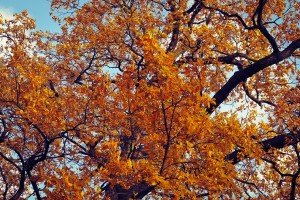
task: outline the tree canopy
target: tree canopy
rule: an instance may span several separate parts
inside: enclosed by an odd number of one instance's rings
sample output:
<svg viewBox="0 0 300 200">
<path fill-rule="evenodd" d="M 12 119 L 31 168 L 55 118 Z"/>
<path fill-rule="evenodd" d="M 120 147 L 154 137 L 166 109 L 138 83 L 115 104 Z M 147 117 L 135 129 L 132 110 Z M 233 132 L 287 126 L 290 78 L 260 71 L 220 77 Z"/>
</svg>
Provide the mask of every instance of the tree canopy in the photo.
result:
<svg viewBox="0 0 300 200">
<path fill-rule="evenodd" d="M 300 126 L 300 70 L 299 66 L 300 48 L 300 4 L 298 0 L 251 0 L 245 1 L 225 0 L 51 0 L 52 17 L 62 27 L 59 33 L 45 32 L 35 29 L 35 22 L 26 11 L 15 15 L 11 21 L 0 17 L 1 53 L 0 58 L 0 193 L 4 199 L 34 198 L 39 199 L 142 199 L 295 199 L 300 198 Z"/>
</svg>

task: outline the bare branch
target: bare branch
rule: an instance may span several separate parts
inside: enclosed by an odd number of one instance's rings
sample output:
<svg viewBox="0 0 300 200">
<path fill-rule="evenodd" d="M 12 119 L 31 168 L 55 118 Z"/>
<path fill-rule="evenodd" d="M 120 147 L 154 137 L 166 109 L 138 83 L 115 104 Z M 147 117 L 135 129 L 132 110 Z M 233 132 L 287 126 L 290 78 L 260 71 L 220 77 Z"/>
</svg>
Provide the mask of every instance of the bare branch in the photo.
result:
<svg viewBox="0 0 300 200">
<path fill-rule="evenodd" d="M 291 56 L 294 51 L 299 48 L 300 48 L 300 39 L 296 39 L 298 40 L 293 41 L 287 48 L 282 51 L 278 52 L 274 52 L 270 55 L 265 57 L 250 65 L 249 65 L 243 69 L 236 72 L 234 74 L 228 81 L 213 97 L 214 101 L 215 99 L 215 103 L 213 106 L 212 104 L 210 108 L 207 108 L 207 113 L 210 114 L 223 102 L 225 101 L 230 93 L 235 87 L 246 79 L 252 76 L 262 70 L 274 64 L 276 64 L 287 58 Z"/>
<path fill-rule="evenodd" d="M 257 13 L 257 26 L 260 31 L 265 37 L 268 40 L 272 47 L 274 52 L 279 52 L 279 50 L 276 42 L 272 35 L 270 34 L 263 24 L 262 20 L 263 10 L 264 7 L 267 1 L 268 0 L 260 0 L 259 3 L 259 4 L 255 13 Z"/>
</svg>

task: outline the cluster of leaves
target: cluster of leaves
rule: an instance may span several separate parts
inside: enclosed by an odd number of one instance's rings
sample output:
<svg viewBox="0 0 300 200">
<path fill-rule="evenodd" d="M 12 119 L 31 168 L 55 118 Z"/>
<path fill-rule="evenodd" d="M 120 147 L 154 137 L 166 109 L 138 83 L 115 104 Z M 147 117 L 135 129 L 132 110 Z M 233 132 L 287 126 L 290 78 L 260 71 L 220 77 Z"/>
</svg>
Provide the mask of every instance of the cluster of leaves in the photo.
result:
<svg viewBox="0 0 300 200">
<path fill-rule="evenodd" d="M 82 2 L 78 0 L 52 0 L 53 17 L 61 26 L 61 33 L 51 33 L 34 30 L 34 20 L 25 12 L 16 15 L 13 20 L 0 19 L 1 52 L 0 57 L 0 174 L 1 194 L 5 198 L 17 199 L 32 196 L 36 198 L 94 199 L 99 198 L 122 199 L 160 198 L 191 199 L 205 197 L 212 198 L 263 198 L 267 199 L 286 198 L 295 199 L 300 197 L 300 158 L 299 151 L 300 127 L 299 109 L 300 99 L 299 70 L 300 26 L 300 3 L 294 0 L 223 1 L 197 0 L 93 0 Z M 234 104 L 231 110 L 225 112 L 226 103 Z M 263 112 L 258 113 L 259 107 Z"/>
</svg>

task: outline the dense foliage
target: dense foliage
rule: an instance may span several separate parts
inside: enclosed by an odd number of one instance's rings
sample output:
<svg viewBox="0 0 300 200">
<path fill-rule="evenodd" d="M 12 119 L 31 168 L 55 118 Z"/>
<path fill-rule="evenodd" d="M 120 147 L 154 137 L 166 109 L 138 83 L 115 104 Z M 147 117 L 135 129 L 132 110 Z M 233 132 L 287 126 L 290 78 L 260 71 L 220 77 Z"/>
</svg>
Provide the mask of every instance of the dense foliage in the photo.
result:
<svg viewBox="0 0 300 200">
<path fill-rule="evenodd" d="M 33 196 L 37 199 L 102 199 L 194 199 L 198 198 L 221 199 L 300 199 L 300 155 L 299 151 L 300 129 L 300 76 L 299 72 L 300 40 L 300 4 L 298 0 L 138 0 L 52 0 L 53 18 L 61 27 L 61 33 L 52 33 L 35 30 L 34 20 L 25 11 L 15 15 L 13 20 L 0 19 L 1 52 L 0 57 L 0 192 L 4 199 L 18 199 Z"/>
</svg>

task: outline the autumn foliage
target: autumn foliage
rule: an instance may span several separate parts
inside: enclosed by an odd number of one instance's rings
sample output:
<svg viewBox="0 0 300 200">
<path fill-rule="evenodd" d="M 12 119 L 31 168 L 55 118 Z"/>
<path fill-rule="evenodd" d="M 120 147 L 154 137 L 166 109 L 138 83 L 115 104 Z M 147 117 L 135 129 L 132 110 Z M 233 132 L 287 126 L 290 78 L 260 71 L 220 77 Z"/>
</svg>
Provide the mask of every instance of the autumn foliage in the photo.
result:
<svg viewBox="0 0 300 200">
<path fill-rule="evenodd" d="M 29 17 L 26 11 L 15 15 L 13 20 L 0 19 L 0 37 L 1 43 L 0 68 L 0 194 L 5 199 L 22 199 L 30 196 L 39 199 L 200 199 L 298 199 L 300 192 L 300 82 L 299 60 L 300 54 L 300 3 L 296 0 L 251 0 L 247 1 L 207 0 L 93 0 L 86 1 L 72 0 L 52 0 L 53 18 L 61 27 L 61 32 L 53 33 L 36 30 L 33 19 Z"/>
</svg>

